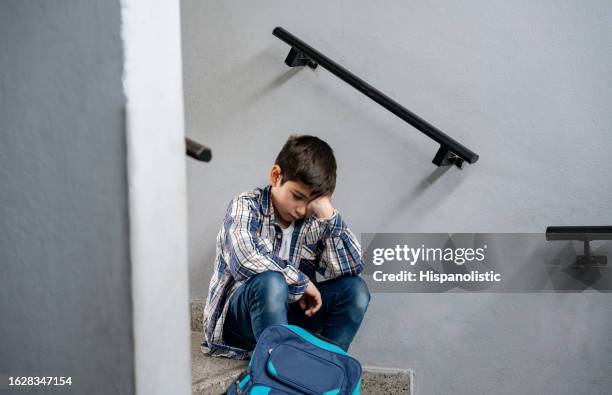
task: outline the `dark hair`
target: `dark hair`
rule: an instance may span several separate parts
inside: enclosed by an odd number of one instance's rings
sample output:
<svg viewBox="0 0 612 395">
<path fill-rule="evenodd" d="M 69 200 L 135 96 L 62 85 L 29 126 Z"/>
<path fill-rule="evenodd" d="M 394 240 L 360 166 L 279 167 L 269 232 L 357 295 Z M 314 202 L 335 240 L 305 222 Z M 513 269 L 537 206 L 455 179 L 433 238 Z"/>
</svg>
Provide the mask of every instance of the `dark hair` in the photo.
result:
<svg viewBox="0 0 612 395">
<path fill-rule="evenodd" d="M 282 178 L 281 185 L 288 181 L 299 181 L 312 188 L 312 195 L 331 194 L 335 191 L 337 165 L 332 148 L 324 141 L 314 136 L 306 135 L 291 135 L 286 142 L 275 160 L 275 164 L 281 168 Z"/>
</svg>

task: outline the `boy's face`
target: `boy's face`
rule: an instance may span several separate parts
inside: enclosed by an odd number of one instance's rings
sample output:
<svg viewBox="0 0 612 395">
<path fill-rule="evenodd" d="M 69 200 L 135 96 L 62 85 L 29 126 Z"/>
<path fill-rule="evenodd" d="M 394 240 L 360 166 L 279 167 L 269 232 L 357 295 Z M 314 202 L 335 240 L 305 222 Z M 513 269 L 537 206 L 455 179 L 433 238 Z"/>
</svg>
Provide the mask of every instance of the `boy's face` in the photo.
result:
<svg viewBox="0 0 612 395">
<path fill-rule="evenodd" d="M 307 214 L 308 204 L 318 196 L 311 196 L 312 188 L 299 181 L 288 181 L 281 185 L 282 176 L 280 166 L 274 165 L 269 176 L 269 182 L 272 186 L 271 190 L 274 209 L 277 220 L 282 227 L 288 227 L 290 223 L 306 216 Z"/>
</svg>

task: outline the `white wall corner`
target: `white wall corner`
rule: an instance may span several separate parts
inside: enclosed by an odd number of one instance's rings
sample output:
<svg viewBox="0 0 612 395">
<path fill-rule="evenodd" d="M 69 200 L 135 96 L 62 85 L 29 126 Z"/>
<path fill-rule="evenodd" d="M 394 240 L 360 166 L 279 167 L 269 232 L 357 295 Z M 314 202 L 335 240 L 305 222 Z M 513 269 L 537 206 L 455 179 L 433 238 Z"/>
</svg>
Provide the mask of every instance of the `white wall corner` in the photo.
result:
<svg viewBox="0 0 612 395">
<path fill-rule="evenodd" d="M 164 0 L 152 2 L 141 0 L 121 0 L 124 55 L 123 83 L 126 100 L 126 119 L 130 236 L 130 253 L 132 278 L 135 378 L 136 394 L 186 394 L 191 392 L 188 280 L 186 179 L 180 24 L 180 1 Z"/>
</svg>

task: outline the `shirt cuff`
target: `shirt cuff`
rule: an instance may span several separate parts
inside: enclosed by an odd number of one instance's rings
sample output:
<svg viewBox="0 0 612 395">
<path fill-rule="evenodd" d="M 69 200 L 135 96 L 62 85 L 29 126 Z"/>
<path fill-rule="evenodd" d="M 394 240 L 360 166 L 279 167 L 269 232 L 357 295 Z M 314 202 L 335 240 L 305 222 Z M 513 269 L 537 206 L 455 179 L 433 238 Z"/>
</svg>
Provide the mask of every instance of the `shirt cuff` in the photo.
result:
<svg viewBox="0 0 612 395">
<path fill-rule="evenodd" d="M 294 268 L 298 275 L 298 279 L 296 283 L 288 286 L 289 296 L 289 303 L 299 300 L 301 298 L 307 287 L 309 279 L 307 275 L 299 270 Z"/>
<path fill-rule="evenodd" d="M 341 217 L 338 211 L 335 209 L 333 216 L 328 219 L 324 219 L 316 218 L 317 224 L 322 230 L 323 237 L 336 237 L 340 236 L 343 230 L 344 226 L 344 222 Z"/>
<path fill-rule="evenodd" d="M 334 210 L 332 216 L 328 218 L 322 218 L 316 217 L 318 220 L 325 221 L 334 219 L 338 213 L 338 212 L 334 207 Z"/>
</svg>

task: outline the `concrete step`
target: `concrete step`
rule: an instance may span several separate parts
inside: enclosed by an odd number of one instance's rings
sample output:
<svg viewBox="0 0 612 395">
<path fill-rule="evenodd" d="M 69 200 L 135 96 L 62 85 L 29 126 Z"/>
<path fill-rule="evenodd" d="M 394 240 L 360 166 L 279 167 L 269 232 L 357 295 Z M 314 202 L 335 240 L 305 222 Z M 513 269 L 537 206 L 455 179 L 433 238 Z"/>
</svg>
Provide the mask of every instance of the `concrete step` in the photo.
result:
<svg viewBox="0 0 612 395">
<path fill-rule="evenodd" d="M 190 302 L 191 322 L 191 331 L 203 332 L 203 310 L 205 303 L 205 299 L 200 299 L 192 298 Z"/>
<path fill-rule="evenodd" d="M 200 346 L 202 333 L 193 331 L 191 337 L 192 379 L 192 394 L 205 395 L 223 394 L 228 387 L 247 369 L 248 362 L 208 356 L 202 353 Z M 371 394 L 376 395 L 401 394 L 414 395 L 413 386 L 414 380 L 413 371 L 408 369 L 384 368 L 369 366 L 363 366 L 361 393 L 367 395 Z"/>
</svg>

